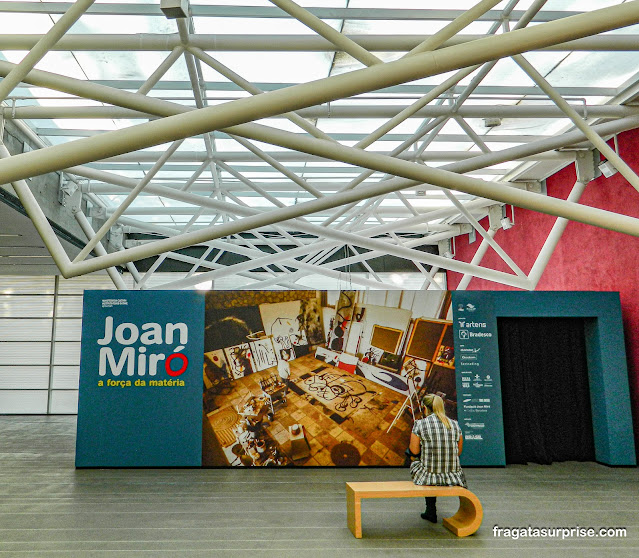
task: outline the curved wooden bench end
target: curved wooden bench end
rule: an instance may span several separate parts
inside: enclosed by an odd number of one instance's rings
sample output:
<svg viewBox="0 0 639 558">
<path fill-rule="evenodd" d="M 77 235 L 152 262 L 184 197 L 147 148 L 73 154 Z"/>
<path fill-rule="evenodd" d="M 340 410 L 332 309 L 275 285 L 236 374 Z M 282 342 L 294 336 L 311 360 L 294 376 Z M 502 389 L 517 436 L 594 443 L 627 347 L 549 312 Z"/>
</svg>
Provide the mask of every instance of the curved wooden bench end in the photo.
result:
<svg viewBox="0 0 639 558">
<path fill-rule="evenodd" d="M 483 508 L 480 501 L 472 492 L 468 491 L 467 495 L 459 495 L 460 507 L 453 517 L 443 518 L 443 525 L 458 537 L 464 537 L 474 534 L 479 528 L 483 519 Z"/>
</svg>

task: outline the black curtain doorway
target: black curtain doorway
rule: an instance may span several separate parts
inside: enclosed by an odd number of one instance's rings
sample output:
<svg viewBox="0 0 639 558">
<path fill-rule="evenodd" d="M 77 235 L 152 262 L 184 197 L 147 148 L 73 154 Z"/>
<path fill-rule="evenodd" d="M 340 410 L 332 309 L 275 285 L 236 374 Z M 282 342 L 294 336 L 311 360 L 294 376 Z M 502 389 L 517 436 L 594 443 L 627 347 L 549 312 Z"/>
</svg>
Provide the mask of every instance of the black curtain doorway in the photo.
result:
<svg viewBox="0 0 639 558">
<path fill-rule="evenodd" d="M 594 461 L 595 457 L 583 318 L 499 318 L 498 328 L 506 459 L 507 464 L 534 462 L 548 465 L 554 461 Z"/>
</svg>

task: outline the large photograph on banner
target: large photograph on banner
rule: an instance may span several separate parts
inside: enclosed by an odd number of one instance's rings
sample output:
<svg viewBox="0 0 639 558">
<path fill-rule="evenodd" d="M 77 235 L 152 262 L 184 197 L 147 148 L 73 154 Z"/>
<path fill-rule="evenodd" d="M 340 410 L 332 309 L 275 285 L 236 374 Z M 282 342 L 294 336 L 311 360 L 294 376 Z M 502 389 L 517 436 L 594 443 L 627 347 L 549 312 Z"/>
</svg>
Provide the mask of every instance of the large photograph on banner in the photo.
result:
<svg viewBox="0 0 639 558">
<path fill-rule="evenodd" d="M 437 393 L 444 399 L 448 416 L 457 417 L 454 341 L 450 293 L 421 291 L 343 291 L 211 291 L 205 295 L 204 331 L 202 465 L 216 467 L 301 466 L 403 466 L 413 422 L 422 416 L 419 402 L 423 393 Z"/>
</svg>

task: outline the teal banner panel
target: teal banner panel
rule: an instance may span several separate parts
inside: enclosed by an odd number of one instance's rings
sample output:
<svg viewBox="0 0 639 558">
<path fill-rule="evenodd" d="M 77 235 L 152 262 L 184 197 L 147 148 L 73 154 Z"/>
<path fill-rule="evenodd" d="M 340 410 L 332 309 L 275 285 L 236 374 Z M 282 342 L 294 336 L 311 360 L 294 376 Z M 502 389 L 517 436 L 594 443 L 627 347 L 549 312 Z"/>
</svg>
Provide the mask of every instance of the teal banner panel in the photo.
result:
<svg viewBox="0 0 639 558">
<path fill-rule="evenodd" d="M 497 327 L 497 318 L 504 317 L 540 318 L 549 317 L 583 318 L 584 322 L 596 460 L 607 465 L 624 466 L 636 464 L 621 307 L 618 292 L 562 292 L 454 291 L 452 295 L 455 342 L 458 419 L 464 435 L 464 448 L 461 458 L 463 466 L 505 466 L 505 457 Z"/>
<path fill-rule="evenodd" d="M 455 342 L 458 420 L 464 436 L 464 445 L 461 460 L 463 465 L 476 466 L 498 466 L 505 465 L 504 439 L 497 331 L 497 324 L 492 297 L 481 291 L 452 292 L 453 316 L 453 324 L 455 332 Z"/>
<path fill-rule="evenodd" d="M 204 298 L 199 292 L 185 291 L 86 291 L 84 295 L 80 382 L 76 451 L 76 467 L 164 467 L 201 465 L 203 365 L 203 332 Z"/>
</svg>

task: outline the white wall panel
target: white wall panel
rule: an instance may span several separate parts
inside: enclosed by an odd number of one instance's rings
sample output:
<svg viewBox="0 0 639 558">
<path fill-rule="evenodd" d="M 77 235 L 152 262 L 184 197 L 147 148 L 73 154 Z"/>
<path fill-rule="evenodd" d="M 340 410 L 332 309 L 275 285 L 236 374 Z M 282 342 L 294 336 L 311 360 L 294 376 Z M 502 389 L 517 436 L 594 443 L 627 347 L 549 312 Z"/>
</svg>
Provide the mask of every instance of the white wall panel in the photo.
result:
<svg viewBox="0 0 639 558">
<path fill-rule="evenodd" d="M 4 319 L 0 318 L 0 340 L 5 341 L 48 341 L 51 339 L 52 327 L 52 320 L 47 318 L 22 319 L 14 318 Z"/>
<path fill-rule="evenodd" d="M 77 414 L 78 410 L 78 390 L 54 390 L 51 394 L 50 414 Z"/>
<path fill-rule="evenodd" d="M 53 366 L 52 385 L 52 389 L 78 389 L 79 383 L 79 378 L 80 366 Z"/>
<path fill-rule="evenodd" d="M 38 296 L 0 295 L 0 318 L 52 317 L 54 296 Z"/>
<path fill-rule="evenodd" d="M 70 294 L 77 294 L 81 295 L 85 290 L 104 290 L 117 289 L 110 278 L 104 271 L 70 279 L 65 279 L 61 278 L 59 282 L 59 294 L 63 295 Z M 129 274 L 124 274 L 123 279 L 128 288 L 132 288 L 133 280 Z"/>
<path fill-rule="evenodd" d="M 0 365 L 48 365 L 50 361 L 50 353 L 51 343 L 47 342 L 0 342 Z"/>
<path fill-rule="evenodd" d="M 0 414 L 47 414 L 48 390 L 0 390 Z"/>
<path fill-rule="evenodd" d="M 81 328 L 82 324 L 81 319 L 73 319 L 56 319 L 55 337 L 55 341 L 81 341 Z"/>
<path fill-rule="evenodd" d="M 57 302 L 56 317 L 61 318 L 79 318 L 82 316 L 83 302 L 83 296 L 59 296 Z"/>
<path fill-rule="evenodd" d="M 53 276 L 0 276 L 0 294 L 54 294 L 55 280 Z"/>
<path fill-rule="evenodd" d="M 54 349 L 54 365 L 79 365 L 80 361 L 80 351 L 81 343 L 77 342 L 56 342 Z"/>
<path fill-rule="evenodd" d="M 49 377 L 49 366 L 0 366 L 0 389 L 48 389 Z"/>
</svg>

